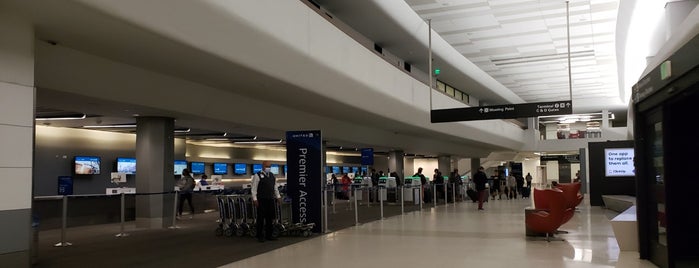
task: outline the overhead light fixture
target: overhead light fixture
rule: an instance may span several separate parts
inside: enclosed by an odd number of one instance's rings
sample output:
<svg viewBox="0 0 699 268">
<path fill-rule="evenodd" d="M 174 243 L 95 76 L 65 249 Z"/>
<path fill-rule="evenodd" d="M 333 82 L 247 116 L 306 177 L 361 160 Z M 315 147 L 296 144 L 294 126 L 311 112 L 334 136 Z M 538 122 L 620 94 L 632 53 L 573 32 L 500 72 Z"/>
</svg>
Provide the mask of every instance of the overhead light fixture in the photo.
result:
<svg viewBox="0 0 699 268">
<path fill-rule="evenodd" d="M 174 132 L 177 133 L 189 133 L 191 130 L 191 128 L 186 128 L 188 129 L 175 129 Z"/>
<path fill-rule="evenodd" d="M 41 121 L 58 120 L 81 120 L 86 118 L 86 114 L 72 114 L 74 115 L 70 115 L 50 116 L 38 116 L 34 119 L 37 121 Z"/>
<path fill-rule="evenodd" d="M 91 125 L 83 126 L 83 128 L 124 128 L 135 128 L 136 126 L 136 124 L 115 124 L 111 125 Z"/>
<path fill-rule="evenodd" d="M 236 141 L 233 143 L 240 144 L 281 144 L 283 140 L 279 139 L 280 140 L 263 140 L 245 141 Z"/>
</svg>

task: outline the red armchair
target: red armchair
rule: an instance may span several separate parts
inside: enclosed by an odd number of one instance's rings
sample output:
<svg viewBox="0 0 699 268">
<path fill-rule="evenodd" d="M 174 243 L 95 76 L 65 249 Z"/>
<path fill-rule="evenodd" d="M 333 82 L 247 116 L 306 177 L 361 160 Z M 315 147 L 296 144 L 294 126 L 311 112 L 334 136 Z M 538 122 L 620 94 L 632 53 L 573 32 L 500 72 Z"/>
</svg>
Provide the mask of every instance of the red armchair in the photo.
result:
<svg viewBox="0 0 699 268">
<path fill-rule="evenodd" d="M 568 203 L 568 207 L 573 209 L 579 205 L 583 201 L 583 196 L 580 192 L 581 186 L 581 182 L 574 182 L 576 183 L 571 183 L 557 184 L 557 188 L 561 189 L 566 197 L 566 202 Z"/>
<path fill-rule="evenodd" d="M 572 200 L 570 204 L 567 196 L 566 198 L 566 194 L 570 195 L 570 192 L 567 192 L 562 189 L 558 188 L 553 188 L 561 191 L 565 199 L 560 203 L 563 207 L 563 216 L 562 220 L 561 225 L 567 223 L 573 217 L 575 212 L 574 208 L 575 207 L 571 208 Z M 545 196 L 537 197 L 536 194 L 537 191 L 541 192 L 542 190 L 535 189 L 535 194 L 534 201 L 536 210 L 550 210 L 550 208 L 552 201 Z"/>
<path fill-rule="evenodd" d="M 546 203 L 548 210 L 541 210 L 526 214 L 526 218 L 525 221 L 527 229 L 538 233 L 545 233 L 548 241 L 549 241 L 549 234 L 553 234 L 563 223 L 566 208 L 565 199 L 561 190 L 557 189 L 546 189 L 542 190 L 538 189 L 534 189 L 534 193 L 535 203 Z"/>
</svg>

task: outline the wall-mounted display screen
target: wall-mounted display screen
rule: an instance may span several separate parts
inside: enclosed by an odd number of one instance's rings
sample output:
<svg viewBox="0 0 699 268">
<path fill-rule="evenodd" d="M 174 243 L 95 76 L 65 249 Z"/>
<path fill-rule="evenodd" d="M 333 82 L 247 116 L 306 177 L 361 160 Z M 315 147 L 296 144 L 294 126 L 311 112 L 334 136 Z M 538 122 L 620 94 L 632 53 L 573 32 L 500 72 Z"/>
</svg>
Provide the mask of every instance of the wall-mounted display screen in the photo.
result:
<svg viewBox="0 0 699 268">
<path fill-rule="evenodd" d="M 238 175 L 242 175 L 247 174 L 247 164 L 241 163 L 235 163 L 234 166 L 234 174 Z"/>
<path fill-rule="evenodd" d="M 605 176 L 610 177 L 622 177 L 635 176 L 634 157 L 634 148 L 608 148 L 604 150 L 605 152 Z"/>
<path fill-rule="evenodd" d="M 271 173 L 275 175 L 278 175 L 279 173 L 279 165 L 277 164 L 271 164 L 270 169 L 271 169 Z"/>
<path fill-rule="evenodd" d="M 74 163 L 74 168 L 75 174 L 100 174 L 100 167 L 101 161 L 100 157 L 90 156 L 75 156 Z"/>
<path fill-rule="evenodd" d="M 214 163 L 213 166 L 214 171 L 213 174 L 222 175 L 224 175 L 228 173 L 228 164 L 226 163 Z"/>
<path fill-rule="evenodd" d="M 362 166 L 364 167 L 361 167 L 362 174 L 364 174 L 368 175 L 368 167 L 366 166 Z"/>
<path fill-rule="evenodd" d="M 252 166 L 252 170 L 253 174 L 255 174 L 261 171 L 262 171 L 262 164 L 253 164 Z"/>
<path fill-rule="evenodd" d="M 202 162 L 191 162 L 191 173 L 196 174 L 203 174 L 205 171 L 205 164 Z"/>
<path fill-rule="evenodd" d="M 182 174 L 182 170 L 187 168 L 187 162 L 184 160 L 174 160 L 174 171 L 175 175 L 180 175 Z"/>
<path fill-rule="evenodd" d="M 357 167 L 355 166 L 350 168 L 352 169 L 351 172 L 357 174 L 355 173 L 359 173 L 359 167 Z"/>
<path fill-rule="evenodd" d="M 343 174 L 347 174 L 351 172 L 351 168 L 349 166 L 346 166 L 342 167 L 342 172 Z"/>
<path fill-rule="evenodd" d="M 283 171 L 284 169 L 284 174 L 287 174 L 287 165 L 284 165 Z"/>
<path fill-rule="evenodd" d="M 136 159 L 134 158 L 119 157 L 118 159 L 117 157 L 117 172 L 121 173 L 130 174 L 135 174 L 136 172 Z"/>
<path fill-rule="evenodd" d="M 332 166 L 332 173 L 338 175 L 336 174 L 340 174 L 340 170 L 341 171 L 339 166 Z"/>
</svg>

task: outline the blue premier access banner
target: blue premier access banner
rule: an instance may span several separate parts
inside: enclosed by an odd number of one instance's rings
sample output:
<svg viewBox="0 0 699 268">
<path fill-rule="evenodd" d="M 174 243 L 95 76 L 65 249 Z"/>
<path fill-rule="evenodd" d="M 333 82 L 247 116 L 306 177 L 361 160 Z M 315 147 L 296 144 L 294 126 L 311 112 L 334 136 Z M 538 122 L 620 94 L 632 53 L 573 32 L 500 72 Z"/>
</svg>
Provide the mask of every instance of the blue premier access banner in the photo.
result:
<svg viewBox="0 0 699 268">
<path fill-rule="evenodd" d="M 322 229 L 322 166 L 322 144 L 321 133 L 318 129 L 311 131 L 287 131 L 286 136 L 287 158 L 287 190 L 292 202 L 292 222 L 297 223 L 305 224 L 316 223 L 313 232 L 320 233 Z"/>
<path fill-rule="evenodd" d="M 68 176 L 59 176 L 58 179 L 58 187 L 57 189 L 58 195 L 72 195 L 73 193 L 73 181 L 72 177 Z"/>
<path fill-rule="evenodd" d="M 361 164 L 365 166 L 372 166 L 374 163 L 374 153 L 373 148 L 362 148 L 361 151 Z"/>
</svg>

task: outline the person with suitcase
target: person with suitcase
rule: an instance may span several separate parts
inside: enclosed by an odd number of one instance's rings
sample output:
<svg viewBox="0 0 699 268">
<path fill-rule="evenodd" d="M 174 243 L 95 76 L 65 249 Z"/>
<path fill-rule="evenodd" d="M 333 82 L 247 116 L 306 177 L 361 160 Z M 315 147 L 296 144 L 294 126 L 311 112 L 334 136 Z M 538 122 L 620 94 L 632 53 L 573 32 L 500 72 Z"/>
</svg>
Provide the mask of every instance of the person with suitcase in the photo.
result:
<svg viewBox="0 0 699 268">
<path fill-rule="evenodd" d="M 488 193 L 486 187 L 487 179 L 488 181 L 487 176 L 484 172 L 484 168 L 482 167 L 483 166 L 479 167 L 478 171 L 474 176 L 474 182 L 476 186 L 476 189 L 479 194 L 478 199 L 478 210 L 484 210 L 483 206 L 483 202 L 485 198 L 487 198 Z"/>
</svg>

